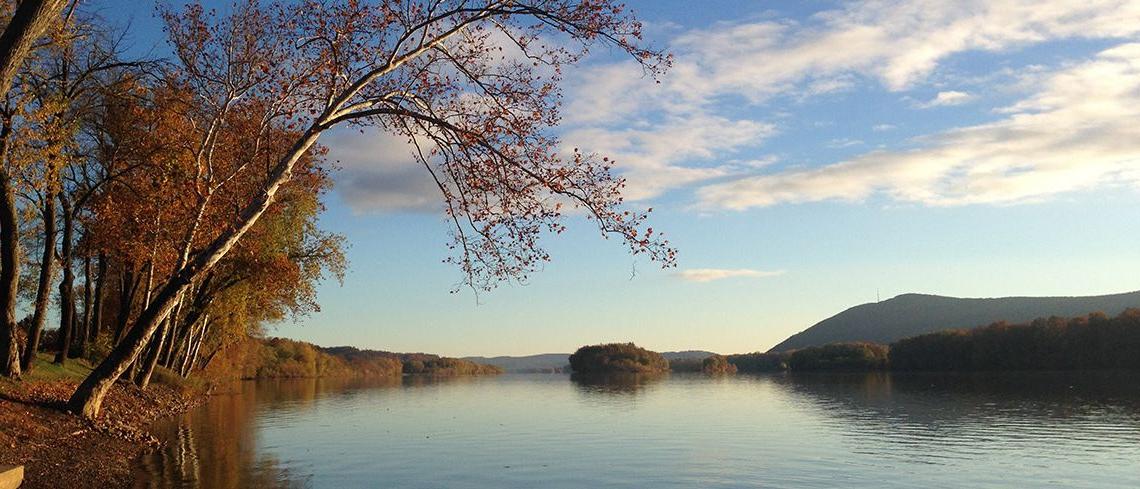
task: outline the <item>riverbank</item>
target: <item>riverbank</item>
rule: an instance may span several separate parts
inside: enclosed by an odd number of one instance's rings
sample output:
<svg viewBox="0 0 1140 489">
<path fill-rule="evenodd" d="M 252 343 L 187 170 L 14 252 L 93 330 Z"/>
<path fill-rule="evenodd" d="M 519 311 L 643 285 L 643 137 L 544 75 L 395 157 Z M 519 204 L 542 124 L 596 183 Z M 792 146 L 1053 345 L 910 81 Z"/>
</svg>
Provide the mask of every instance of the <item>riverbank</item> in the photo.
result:
<svg viewBox="0 0 1140 489">
<path fill-rule="evenodd" d="M 107 488 L 132 486 L 136 460 L 161 446 L 161 441 L 151 433 L 151 426 L 156 420 L 181 414 L 208 398 L 209 386 L 225 384 L 242 377 L 233 370 L 214 368 L 188 380 L 162 368 L 157 369 L 150 385 L 145 391 L 125 382 L 117 383 L 108 395 L 99 419 L 92 422 L 66 412 L 64 407 L 68 398 L 92 368 L 82 359 L 70 360 L 64 368 L 51 363 L 52 355 L 41 354 L 32 372 L 19 382 L 0 378 L 0 465 L 23 465 L 25 472 L 23 489 L 48 488 Z M 465 361 L 423 354 L 397 354 L 340 348 L 328 354 L 309 344 L 282 339 L 258 340 L 252 349 L 235 348 L 237 358 L 224 358 L 213 365 L 252 365 L 255 378 L 400 378 L 404 369 L 419 375 L 451 377 L 502 373 L 500 369 Z M 272 355 L 249 355 L 250 350 L 259 354 L 268 349 Z M 291 355 L 278 355 L 278 351 L 288 351 Z"/>
<path fill-rule="evenodd" d="M 41 361 L 31 375 L 21 381 L 0 380 L 0 464 L 24 465 L 25 471 L 24 489 L 49 488 L 106 488 L 131 486 L 134 461 L 145 452 L 159 446 L 159 441 L 148 431 L 149 425 L 157 419 L 185 412 L 205 398 L 203 388 L 156 381 L 145 392 L 131 385 L 118 384 L 109 392 L 101 418 L 92 422 L 66 412 L 62 408 L 82 377 L 90 368 L 80 360 L 72 360 L 66 369 Z"/>
</svg>

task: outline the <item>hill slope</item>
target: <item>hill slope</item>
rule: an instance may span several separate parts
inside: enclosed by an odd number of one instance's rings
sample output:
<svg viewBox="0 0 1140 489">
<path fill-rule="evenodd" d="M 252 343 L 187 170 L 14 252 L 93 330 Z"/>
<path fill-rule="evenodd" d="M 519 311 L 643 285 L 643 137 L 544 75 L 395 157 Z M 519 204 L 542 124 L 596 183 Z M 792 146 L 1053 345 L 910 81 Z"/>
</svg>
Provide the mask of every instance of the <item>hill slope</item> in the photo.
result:
<svg viewBox="0 0 1140 489">
<path fill-rule="evenodd" d="M 671 361 L 678 360 L 702 360 L 716 354 L 714 352 L 699 350 L 686 350 L 684 351 L 679 351 L 661 352 L 661 355 L 666 359 Z"/>
<path fill-rule="evenodd" d="M 515 373 L 554 371 L 566 368 L 569 364 L 569 353 L 551 353 L 514 357 L 510 356 L 488 357 L 464 357 L 463 359 L 479 363 L 496 366 L 508 372 Z"/>
<path fill-rule="evenodd" d="M 1066 317 L 1080 316 L 1093 312 L 1103 312 L 1113 317 L 1128 308 L 1140 308 L 1140 291 L 1111 295 L 1080 297 L 1018 297 L 996 298 L 958 298 L 919 294 L 904 294 L 882 302 L 859 305 L 824 320 L 776 345 L 769 351 L 776 352 L 837 342 L 864 341 L 887 343 L 903 338 L 946 329 L 969 328 L 985 325 L 997 321 L 1026 322 L 1039 317 L 1057 316 Z"/>
</svg>

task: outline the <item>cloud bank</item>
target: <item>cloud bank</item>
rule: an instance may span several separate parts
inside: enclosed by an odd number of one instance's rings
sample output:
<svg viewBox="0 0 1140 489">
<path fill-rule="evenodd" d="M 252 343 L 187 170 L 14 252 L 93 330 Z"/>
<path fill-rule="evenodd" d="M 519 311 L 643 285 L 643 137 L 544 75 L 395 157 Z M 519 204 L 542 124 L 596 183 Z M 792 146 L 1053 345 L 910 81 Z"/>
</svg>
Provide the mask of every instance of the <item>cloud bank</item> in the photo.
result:
<svg viewBox="0 0 1140 489">
<path fill-rule="evenodd" d="M 878 150 L 845 161 L 817 168 L 750 176 L 701 188 L 697 193 L 701 207 L 739 210 L 782 203 L 810 202 L 827 200 L 860 201 L 878 192 L 898 201 L 940 206 L 970 204 L 1000 204 L 1036 201 L 1055 194 L 1115 183 L 1133 186 L 1140 184 L 1140 79 L 1140 42 L 1118 46 L 1099 53 L 1093 60 L 1061 69 L 1037 81 L 1041 91 L 1012 105 L 998 110 L 1006 116 L 995 122 L 959 128 L 918 139 L 919 148 L 902 151 Z"/>
</svg>

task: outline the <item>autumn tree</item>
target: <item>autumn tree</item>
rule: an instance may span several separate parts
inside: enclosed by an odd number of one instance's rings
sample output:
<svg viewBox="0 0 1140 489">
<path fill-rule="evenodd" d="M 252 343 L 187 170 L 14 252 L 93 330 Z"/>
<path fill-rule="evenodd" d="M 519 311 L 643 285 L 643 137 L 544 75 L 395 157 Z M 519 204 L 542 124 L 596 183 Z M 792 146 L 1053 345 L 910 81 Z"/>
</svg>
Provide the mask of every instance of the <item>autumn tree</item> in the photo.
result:
<svg viewBox="0 0 1140 489">
<path fill-rule="evenodd" d="M 256 161 L 258 145 L 272 145 L 295 137 L 294 131 L 280 127 L 259 128 L 257 112 L 239 106 L 227 116 L 226 129 L 213 136 L 208 156 L 204 153 L 193 122 L 202 115 L 195 110 L 191 93 L 176 73 L 168 73 L 154 84 L 127 84 L 106 97 L 104 112 L 95 126 L 100 128 L 96 153 L 104 172 L 120 175 L 106 182 L 91 201 L 84 244 L 122 272 L 117 280 L 123 296 L 114 309 L 122 327 L 136 308 L 144 311 L 153 297 L 154 285 L 169 278 L 186 247 L 200 247 L 232 218 L 232 213 L 260 189 L 269 165 Z M 144 389 L 158 364 L 185 373 L 194 367 L 193 359 L 208 334 L 223 335 L 231 324 L 240 329 L 316 309 L 314 285 L 330 272 L 339 278 L 343 271 L 342 238 L 322 232 L 315 223 L 322 208 L 319 198 L 331 185 L 320 159 L 322 149 L 315 147 L 300 159 L 289 181 L 282 188 L 278 202 L 218 264 L 189 286 L 169 315 L 149 341 L 131 373 L 134 381 Z M 198 174 L 199 155 L 209 161 L 208 175 Z M 192 190 L 170 192 L 167 188 Z"/>
<path fill-rule="evenodd" d="M 7 21 L 6 26 L 0 37 L 0 97 L 4 97 L 0 133 L 0 193 L 0 375 L 19 377 L 21 372 L 15 307 L 18 289 L 20 258 L 19 234 L 20 222 L 17 210 L 15 173 L 18 166 L 12 161 L 14 126 L 22 110 L 20 93 L 13 93 L 13 83 L 18 72 L 23 69 L 26 61 L 36 49 L 36 43 L 60 24 L 60 15 L 68 4 L 66 0 L 23 0 L 13 5 L 11 1 L 0 4 L 0 8 Z"/>
<path fill-rule="evenodd" d="M 196 4 L 162 13 L 184 83 L 193 93 L 192 125 L 198 142 L 194 154 L 194 185 L 178 191 L 193 192 L 195 207 L 204 215 L 214 203 L 212 195 L 228 176 L 212 171 L 224 156 L 215 151 L 232 129 L 232 115 L 248 111 L 257 114 L 256 142 L 226 168 L 266 171 L 261 183 L 223 224 L 207 227 L 195 222 L 184 237 L 173 273 L 155 288 L 154 297 L 111 353 L 99 364 L 71 398 L 71 408 L 90 418 L 98 415 L 104 394 L 141 352 L 190 287 L 218 264 L 265 215 L 300 163 L 327 130 L 346 125 L 397 133 L 417 147 L 416 158 L 436 180 L 453 226 L 453 261 L 461 268 L 470 286 L 487 289 L 499 281 L 525 276 L 549 258 L 538 242 L 544 231 L 561 232 L 563 205 L 579 206 L 597 222 L 604 235 L 619 235 L 634 253 L 644 253 L 665 264 L 672 264 L 673 252 L 665 241 L 643 226 L 645 214 L 621 208 L 623 181 L 612 174 L 611 162 L 574 151 L 563 151 L 550 129 L 558 122 L 562 70 L 582 58 L 590 46 L 601 43 L 626 51 L 650 71 L 660 70 L 666 59 L 638 45 L 640 26 L 622 7 L 605 0 L 472 1 L 450 0 L 427 2 L 392 0 L 380 3 L 307 1 L 274 3 L 244 2 L 222 17 Z M 296 131 L 288 140 L 275 140 L 279 130 Z"/>
<path fill-rule="evenodd" d="M 135 77 L 149 63 L 121 60 L 118 39 L 94 18 L 83 14 L 72 14 L 66 28 L 60 30 L 19 75 L 19 85 L 25 100 L 22 112 L 22 161 L 19 170 L 25 204 L 39 217 L 42 251 L 38 265 L 38 278 L 23 365 L 24 369 L 31 368 L 45 322 L 57 262 L 64 273 L 59 283 L 60 317 L 56 362 L 62 363 L 68 359 L 73 342 L 83 348 L 88 339 L 89 299 L 85 304 L 82 317 L 78 314 L 75 294 L 77 248 L 85 232 L 79 224 L 79 216 L 86 212 L 88 201 L 108 179 L 116 177 L 91 154 L 97 149 L 99 113 L 108 96 L 121 88 L 123 80 Z M 84 290 L 91 290 L 90 284 L 84 283 Z"/>
</svg>

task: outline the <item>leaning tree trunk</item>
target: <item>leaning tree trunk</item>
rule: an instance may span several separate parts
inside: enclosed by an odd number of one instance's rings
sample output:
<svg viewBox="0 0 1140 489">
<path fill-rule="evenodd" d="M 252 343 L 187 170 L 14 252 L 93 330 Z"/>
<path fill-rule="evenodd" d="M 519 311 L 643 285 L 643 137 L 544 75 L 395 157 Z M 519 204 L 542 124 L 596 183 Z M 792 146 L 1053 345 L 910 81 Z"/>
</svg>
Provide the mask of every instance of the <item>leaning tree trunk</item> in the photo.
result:
<svg viewBox="0 0 1140 489">
<path fill-rule="evenodd" d="M 19 347 L 17 334 L 16 303 L 18 291 L 19 265 L 19 240 L 18 219 L 12 177 L 8 171 L 7 161 L 9 140 L 11 132 L 11 117 L 5 116 L 0 129 L 0 375 L 18 379 L 21 374 Z"/>
<path fill-rule="evenodd" d="M 224 231 L 203 250 L 180 266 L 175 274 L 165 282 L 123 339 L 110 353 L 84 380 L 69 400 L 70 408 L 88 418 L 96 418 L 101 410 L 101 403 L 114 383 L 139 355 L 155 332 L 193 282 L 215 266 L 260 218 L 274 201 L 277 193 L 283 184 L 290 180 L 295 164 L 317 140 L 325 125 L 310 127 L 294 144 L 273 169 L 263 188 L 242 211 L 235 226 Z"/>
<path fill-rule="evenodd" d="M 63 221 L 61 252 L 60 260 L 63 273 L 63 278 L 59 286 L 60 300 L 60 324 L 58 350 L 54 363 L 63 365 L 69 356 L 75 330 L 73 281 L 74 283 L 74 274 L 71 263 L 73 246 L 72 239 L 74 224 L 69 201 L 61 192 L 59 196 Z"/>
<path fill-rule="evenodd" d="M 47 29 L 62 11 L 68 2 L 67 0 L 21 0 L 3 33 L 0 37 L 0 97 L 6 96 L 11 88 L 15 75 L 32 48 L 36 40 L 46 33 Z"/>
<path fill-rule="evenodd" d="M 159 328 L 156 335 L 151 340 L 151 348 L 147 353 L 142 364 L 142 369 L 135 382 L 140 388 L 145 390 L 149 385 L 151 378 L 161 356 L 168 342 L 168 332 L 173 329 L 178 318 L 182 307 L 182 300 L 179 300 L 173 311 L 167 318 Z"/>
<path fill-rule="evenodd" d="M 48 305 L 51 295 L 51 285 L 54 273 L 54 260 L 56 233 L 56 207 L 52 196 L 44 199 L 44 205 L 41 210 L 44 226 L 43 233 L 44 243 L 41 258 L 39 277 L 30 329 L 28 333 L 28 343 L 23 358 L 23 369 L 31 372 L 38 351 L 42 332 L 45 324 Z"/>
</svg>

